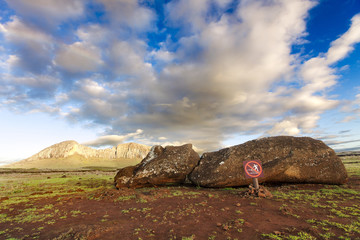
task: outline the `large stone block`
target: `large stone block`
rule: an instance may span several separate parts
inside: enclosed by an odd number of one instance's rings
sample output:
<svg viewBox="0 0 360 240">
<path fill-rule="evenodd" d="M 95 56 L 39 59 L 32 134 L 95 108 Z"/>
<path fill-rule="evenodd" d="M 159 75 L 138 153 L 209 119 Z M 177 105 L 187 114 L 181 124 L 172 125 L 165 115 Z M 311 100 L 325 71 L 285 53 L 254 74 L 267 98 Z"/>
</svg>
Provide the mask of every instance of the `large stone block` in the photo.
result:
<svg viewBox="0 0 360 240">
<path fill-rule="evenodd" d="M 243 167 L 243 161 L 250 160 L 261 160 L 264 173 L 264 178 L 259 178 L 259 182 L 306 183 L 342 184 L 346 182 L 348 177 L 344 166 L 333 150 L 321 141 L 306 137 L 277 136 L 279 137 L 271 137 L 250 141 L 243 144 L 227 148 L 214 152 L 204 153 L 200 160 L 199 164 L 192 172 L 188 178 L 196 185 L 207 187 L 230 187 L 246 185 L 250 183 L 252 179 L 246 179 Z"/>
<path fill-rule="evenodd" d="M 188 144 L 181 146 L 168 146 L 164 148 L 160 146 L 153 146 L 147 156 L 133 169 L 120 169 L 114 180 L 117 187 L 128 187 L 135 188 L 151 186 L 156 186 L 170 184 L 183 184 L 187 176 L 194 168 L 198 164 L 200 157 L 192 148 L 192 144 Z"/>
</svg>

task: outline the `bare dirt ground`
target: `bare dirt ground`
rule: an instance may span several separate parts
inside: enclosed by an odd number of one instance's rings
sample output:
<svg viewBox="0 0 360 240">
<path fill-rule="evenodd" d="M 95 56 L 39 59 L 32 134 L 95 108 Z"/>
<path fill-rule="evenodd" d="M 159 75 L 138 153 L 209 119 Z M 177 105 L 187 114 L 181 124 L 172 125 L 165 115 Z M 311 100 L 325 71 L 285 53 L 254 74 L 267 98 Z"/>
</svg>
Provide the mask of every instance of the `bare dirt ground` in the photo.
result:
<svg viewBox="0 0 360 240">
<path fill-rule="evenodd" d="M 246 197 L 247 188 L 208 189 L 189 186 L 173 186 L 152 188 L 116 190 L 112 184 L 113 173 L 74 173 L 50 173 L 33 175 L 29 174 L 0 175 L 0 239 L 120 239 L 183 239 L 301 239 L 360 239 L 360 175 L 352 175 L 346 185 L 299 184 L 264 185 L 275 196 L 270 199 Z"/>
</svg>

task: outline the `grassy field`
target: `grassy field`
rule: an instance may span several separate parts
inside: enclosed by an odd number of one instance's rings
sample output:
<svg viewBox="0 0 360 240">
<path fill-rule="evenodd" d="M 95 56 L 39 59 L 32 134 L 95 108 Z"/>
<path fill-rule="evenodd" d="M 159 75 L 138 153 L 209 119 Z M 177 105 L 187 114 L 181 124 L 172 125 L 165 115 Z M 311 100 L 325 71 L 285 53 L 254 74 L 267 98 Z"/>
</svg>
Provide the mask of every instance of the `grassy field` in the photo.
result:
<svg viewBox="0 0 360 240">
<path fill-rule="evenodd" d="M 109 169 L 86 170 L 72 172 L 28 170 L 24 172 L 5 170 L 0 173 L 0 239 L 122 239 L 230 239 L 360 239 L 360 157 L 344 157 L 343 160 L 350 176 L 350 183 L 340 186 L 335 185 L 299 184 L 270 185 L 266 186 L 275 196 L 271 199 L 248 198 L 243 194 L 248 188 L 205 189 L 187 186 L 178 186 L 155 188 L 116 190 L 113 185 L 113 178 L 116 172 Z"/>
<path fill-rule="evenodd" d="M 344 156 L 346 157 L 341 157 L 341 159 L 343 162 L 349 175 L 360 175 L 360 156 Z"/>
</svg>

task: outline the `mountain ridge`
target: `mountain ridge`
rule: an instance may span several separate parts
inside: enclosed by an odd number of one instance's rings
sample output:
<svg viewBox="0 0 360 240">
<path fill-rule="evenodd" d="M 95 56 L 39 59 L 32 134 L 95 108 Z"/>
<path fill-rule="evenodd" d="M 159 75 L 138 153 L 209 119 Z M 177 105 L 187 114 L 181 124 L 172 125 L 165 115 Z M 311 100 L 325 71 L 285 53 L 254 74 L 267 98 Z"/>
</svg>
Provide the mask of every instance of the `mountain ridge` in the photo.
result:
<svg viewBox="0 0 360 240">
<path fill-rule="evenodd" d="M 96 149 L 80 144 L 73 140 L 69 140 L 54 144 L 44 149 L 28 158 L 5 166 L 5 167 L 16 168 L 78 168 L 90 166 L 117 167 L 122 167 L 128 165 L 134 165 L 141 161 L 148 153 L 151 147 L 142 144 L 134 143 L 126 143 L 120 144 L 111 148 L 101 149 Z"/>
</svg>

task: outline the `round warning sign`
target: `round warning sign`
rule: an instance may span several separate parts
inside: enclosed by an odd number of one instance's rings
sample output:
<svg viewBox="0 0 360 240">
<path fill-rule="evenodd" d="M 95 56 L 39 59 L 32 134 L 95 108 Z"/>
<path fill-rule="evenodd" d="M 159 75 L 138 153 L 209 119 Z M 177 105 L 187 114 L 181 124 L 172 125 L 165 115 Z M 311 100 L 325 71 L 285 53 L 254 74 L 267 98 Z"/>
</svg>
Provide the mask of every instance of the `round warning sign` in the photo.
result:
<svg viewBox="0 0 360 240">
<path fill-rule="evenodd" d="M 258 160 L 251 160 L 249 161 L 244 161 L 243 163 L 246 177 L 249 178 L 258 178 L 263 176 L 263 172 L 261 164 L 262 163 Z"/>
</svg>

